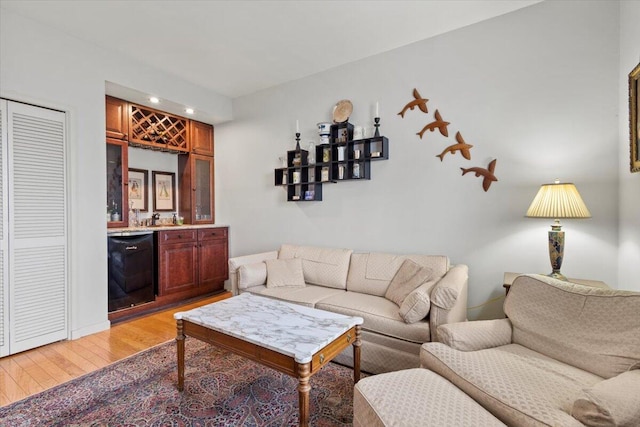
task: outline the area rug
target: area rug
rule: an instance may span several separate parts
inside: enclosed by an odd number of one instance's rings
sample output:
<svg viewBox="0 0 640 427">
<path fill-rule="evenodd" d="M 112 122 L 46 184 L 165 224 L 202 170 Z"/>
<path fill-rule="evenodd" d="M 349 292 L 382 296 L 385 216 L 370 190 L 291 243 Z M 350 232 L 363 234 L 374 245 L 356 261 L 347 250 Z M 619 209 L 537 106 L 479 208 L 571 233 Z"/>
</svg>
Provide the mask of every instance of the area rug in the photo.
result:
<svg viewBox="0 0 640 427">
<path fill-rule="evenodd" d="M 7 406 L 0 408 L 0 424 L 8 426 L 274 426 L 295 426 L 299 425 L 297 380 L 244 358 L 191 338 L 187 338 L 185 358 L 185 388 L 183 392 L 177 391 L 176 345 L 173 341 L 150 349 L 91 373 Z M 331 362 L 311 377 L 310 408 L 310 422 L 312 426 L 349 426 L 352 421 L 353 370 Z"/>
</svg>

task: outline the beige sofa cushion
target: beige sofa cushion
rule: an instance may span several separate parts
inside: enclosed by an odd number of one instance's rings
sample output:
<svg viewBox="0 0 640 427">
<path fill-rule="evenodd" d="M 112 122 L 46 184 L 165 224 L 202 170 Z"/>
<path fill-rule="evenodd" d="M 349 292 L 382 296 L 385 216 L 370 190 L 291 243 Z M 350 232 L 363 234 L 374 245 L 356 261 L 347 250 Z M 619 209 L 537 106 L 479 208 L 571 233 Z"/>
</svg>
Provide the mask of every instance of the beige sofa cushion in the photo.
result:
<svg viewBox="0 0 640 427">
<path fill-rule="evenodd" d="M 428 315 L 431 305 L 430 293 L 437 281 L 435 280 L 430 280 L 417 288 L 413 291 L 405 298 L 400 307 L 399 312 L 400 317 L 407 323 L 414 323 L 423 319 Z"/>
<path fill-rule="evenodd" d="M 504 303 L 505 312 L 511 321 L 513 328 L 513 342 L 524 346 L 571 365 L 581 368 L 605 378 L 610 378 L 628 370 L 632 366 L 640 363 L 640 293 L 634 292 L 590 287 L 557 280 L 541 275 L 518 276 L 514 281 Z"/>
<path fill-rule="evenodd" d="M 399 255 L 387 253 L 365 253 L 355 254 L 351 254 L 351 264 L 348 272 L 347 283 L 347 290 L 355 292 L 365 293 L 378 296 L 384 296 L 391 281 L 405 259 L 410 259 L 420 265 L 429 268 L 433 271 L 433 278 L 439 278 L 445 275 L 449 268 L 449 259 L 445 256 L 419 255 Z"/>
<path fill-rule="evenodd" d="M 469 322 L 460 322 L 441 325 L 437 328 L 438 341 L 452 348 L 463 351 L 473 351 L 511 344 L 512 331 L 511 322 L 507 319 L 494 319 L 490 320 L 480 320 Z"/>
<path fill-rule="evenodd" d="M 432 270 L 427 267 L 423 267 L 408 258 L 402 264 L 394 276 L 389 285 L 384 297 L 394 302 L 400 307 L 407 296 L 417 288 L 429 280 L 432 275 Z"/>
<path fill-rule="evenodd" d="M 507 424 L 521 426 L 543 426 L 584 427 L 581 423 L 569 414 L 577 392 L 583 388 L 588 388 L 602 381 L 601 377 L 550 358 L 520 345 L 512 344 L 483 350 L 466 352 L 453 349 L 441 343 L 423 343 L 421 351 L 421 365 L 443 376 L 456 385 Z"/>
<path fill-rule="evenodd" d="M 458 388 L 445 379 L 426 369 L 416 368 L 372 376 L 362 379 L 355 385 L 353 405 L 354 416 L 353 427 L 415 426 L 428 427 L 457 426 L 479 426 L 488 427 L 504 425 Z"/>
<path fill-rule="evenodd" d="M 347 291 L 332 296 L 317 302 L 316 308 L 347 315 L 360 317 L 364 318 L 363 329 L 412 342 L 421 343 L 429 341 L 430 337 L 428 322 L 424 321 L 409 324 L 405 323 L 398 313 L 398 306 L 385 298 L 366 294 L 355 293 Z"/>
<path fill-rule="evenodd" d="M 245 291 L 263 296 L 270 297 L 303 305 L 313 307 L 320 301 L 337 294 L 342 294 L 346 291 L 315 285 L 306 285 L 306 286 L 297 288 L 287 287 L 267 288 L 263 286 L 249 288 Z"/>
<path fill-rule="evenodd" d="M 298 259 L 278 259 L 274 260 L 266 260 L 267 272 L 267 288 L 286 287 L 304 287 L 305 283 L 302 270 L 302 262 Z"/>
<path fill-rule="evenodd" d="M 627 427 L 640 426 L 640 370 L 626 371 L 619 375 L 596 384 L 592 387 L 580 391 L 579 395 L 573 405 L 571 414 L 588 427 Z"/>
<path fill-rule="evenodd" d="M 238 290 L 245 290 L 250 287 L 262 285 L 266 283 L 267 275 L 267 266 L 265 262 L 260 262 L 251 264 L 241 265 L 238 269 Z"/>
<path fill-rule="evenodd" d="M 350 258 L 353 251 L 348 249 L 337 249 L 306 246 L 285 245 L 281 246 L 278 257 L 280 259 L 290 259 L 297 258 L 301 259 L 305 283 L 325 286 L 331 288 L 346 289 L 346 280 L 350 262 Z"/>
</svg>

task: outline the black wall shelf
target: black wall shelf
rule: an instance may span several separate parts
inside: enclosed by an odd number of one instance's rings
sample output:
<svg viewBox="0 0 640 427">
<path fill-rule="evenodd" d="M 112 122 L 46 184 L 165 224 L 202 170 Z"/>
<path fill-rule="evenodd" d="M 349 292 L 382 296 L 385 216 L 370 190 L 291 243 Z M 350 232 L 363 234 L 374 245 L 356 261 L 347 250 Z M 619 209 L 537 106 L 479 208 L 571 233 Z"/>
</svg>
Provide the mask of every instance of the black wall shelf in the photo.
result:
<svg viewBox="0 0 640 427">
<path fill-rule="evenodd" d="M 306 149 L 287 151 L 287 167 L 275 169 L 274 178 L 274 185 L 286 188 L 287 192 L 287 201 L 322 201 L 322 185 L 328 183 L 338 183 L 342 181 L 363 180 L 371 180 L 371 161 L 389 160 L 389 142 L 387 138 L 382 136 L 353 140 L 353 125 L 347 122 L 331 125 L 330 142 L 326 144 L 320 144 L 315 147 L 315 155 L 316 163 L 308 164 L 309 153 Z"/>
</svg>

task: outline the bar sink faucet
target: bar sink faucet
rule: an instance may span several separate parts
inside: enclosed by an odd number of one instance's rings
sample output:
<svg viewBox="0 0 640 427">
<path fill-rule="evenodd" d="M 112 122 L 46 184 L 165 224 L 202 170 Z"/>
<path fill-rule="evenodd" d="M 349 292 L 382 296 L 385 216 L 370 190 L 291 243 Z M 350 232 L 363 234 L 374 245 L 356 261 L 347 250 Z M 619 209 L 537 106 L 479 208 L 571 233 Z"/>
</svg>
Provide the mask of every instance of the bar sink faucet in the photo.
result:
<svg viewBox="0 0 640 427">
<path fill-rule="evenodd" d="M 152 220 L 152 224 L 150 225 L 154 226 L 157 225 L 157 220 L 158 222 L 160 218 L 160 214 L 158 213 L 154 213 L 151 218 Z"/>
</svg>

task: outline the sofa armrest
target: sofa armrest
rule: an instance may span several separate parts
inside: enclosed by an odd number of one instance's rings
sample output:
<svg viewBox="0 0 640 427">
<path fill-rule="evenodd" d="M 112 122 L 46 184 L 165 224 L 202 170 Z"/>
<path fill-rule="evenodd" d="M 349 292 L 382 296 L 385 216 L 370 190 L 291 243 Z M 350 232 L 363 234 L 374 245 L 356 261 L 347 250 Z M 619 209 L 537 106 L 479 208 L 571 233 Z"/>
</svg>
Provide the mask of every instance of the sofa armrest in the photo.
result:
<svg viewBox="0 0 640 427">
<path fill-rule="evenodd" d="M 581 390 L 573 404 L 571 411 L 572 416 L 587 426 L 599 427 L 604 426 L 635 426 L 640 420 L 640 370 L 629 370 L 609 379 L 604 380 L 588 388 Z"/>
<path fill-rule="evenodd" d="M 467 320 L 468 267 L 463 264 L 459 264 L 452 267 L 437 283 L 431 293 L 431 306 L 429 318 L 431 334 L 431 341 L 438 341 L 437 332 L 438 327 L 443 324 L 459 322 L 463 322 Z"/>
<path fill-rule="evenodd" d="M 445 324 L 440 326 L 436 332 L 440 342 L 452 348 L 462 351 L 475 351 L 510 344 L 512 340 L 512 327 L 509 319 L 497 319 L 493 320 L 485 320 Z"/>
<path fill-rule="evenodd" d="M 228 260 L 230 284 L 230 290 L 234 295 L 238 295 L 238 271 L 241 266 L 251 264 L 262 262 L 271 259 L 278 259 L 278 251 L 271 251 L 269 252 L 265 252 L 231 258 Z"/>
</svg>

